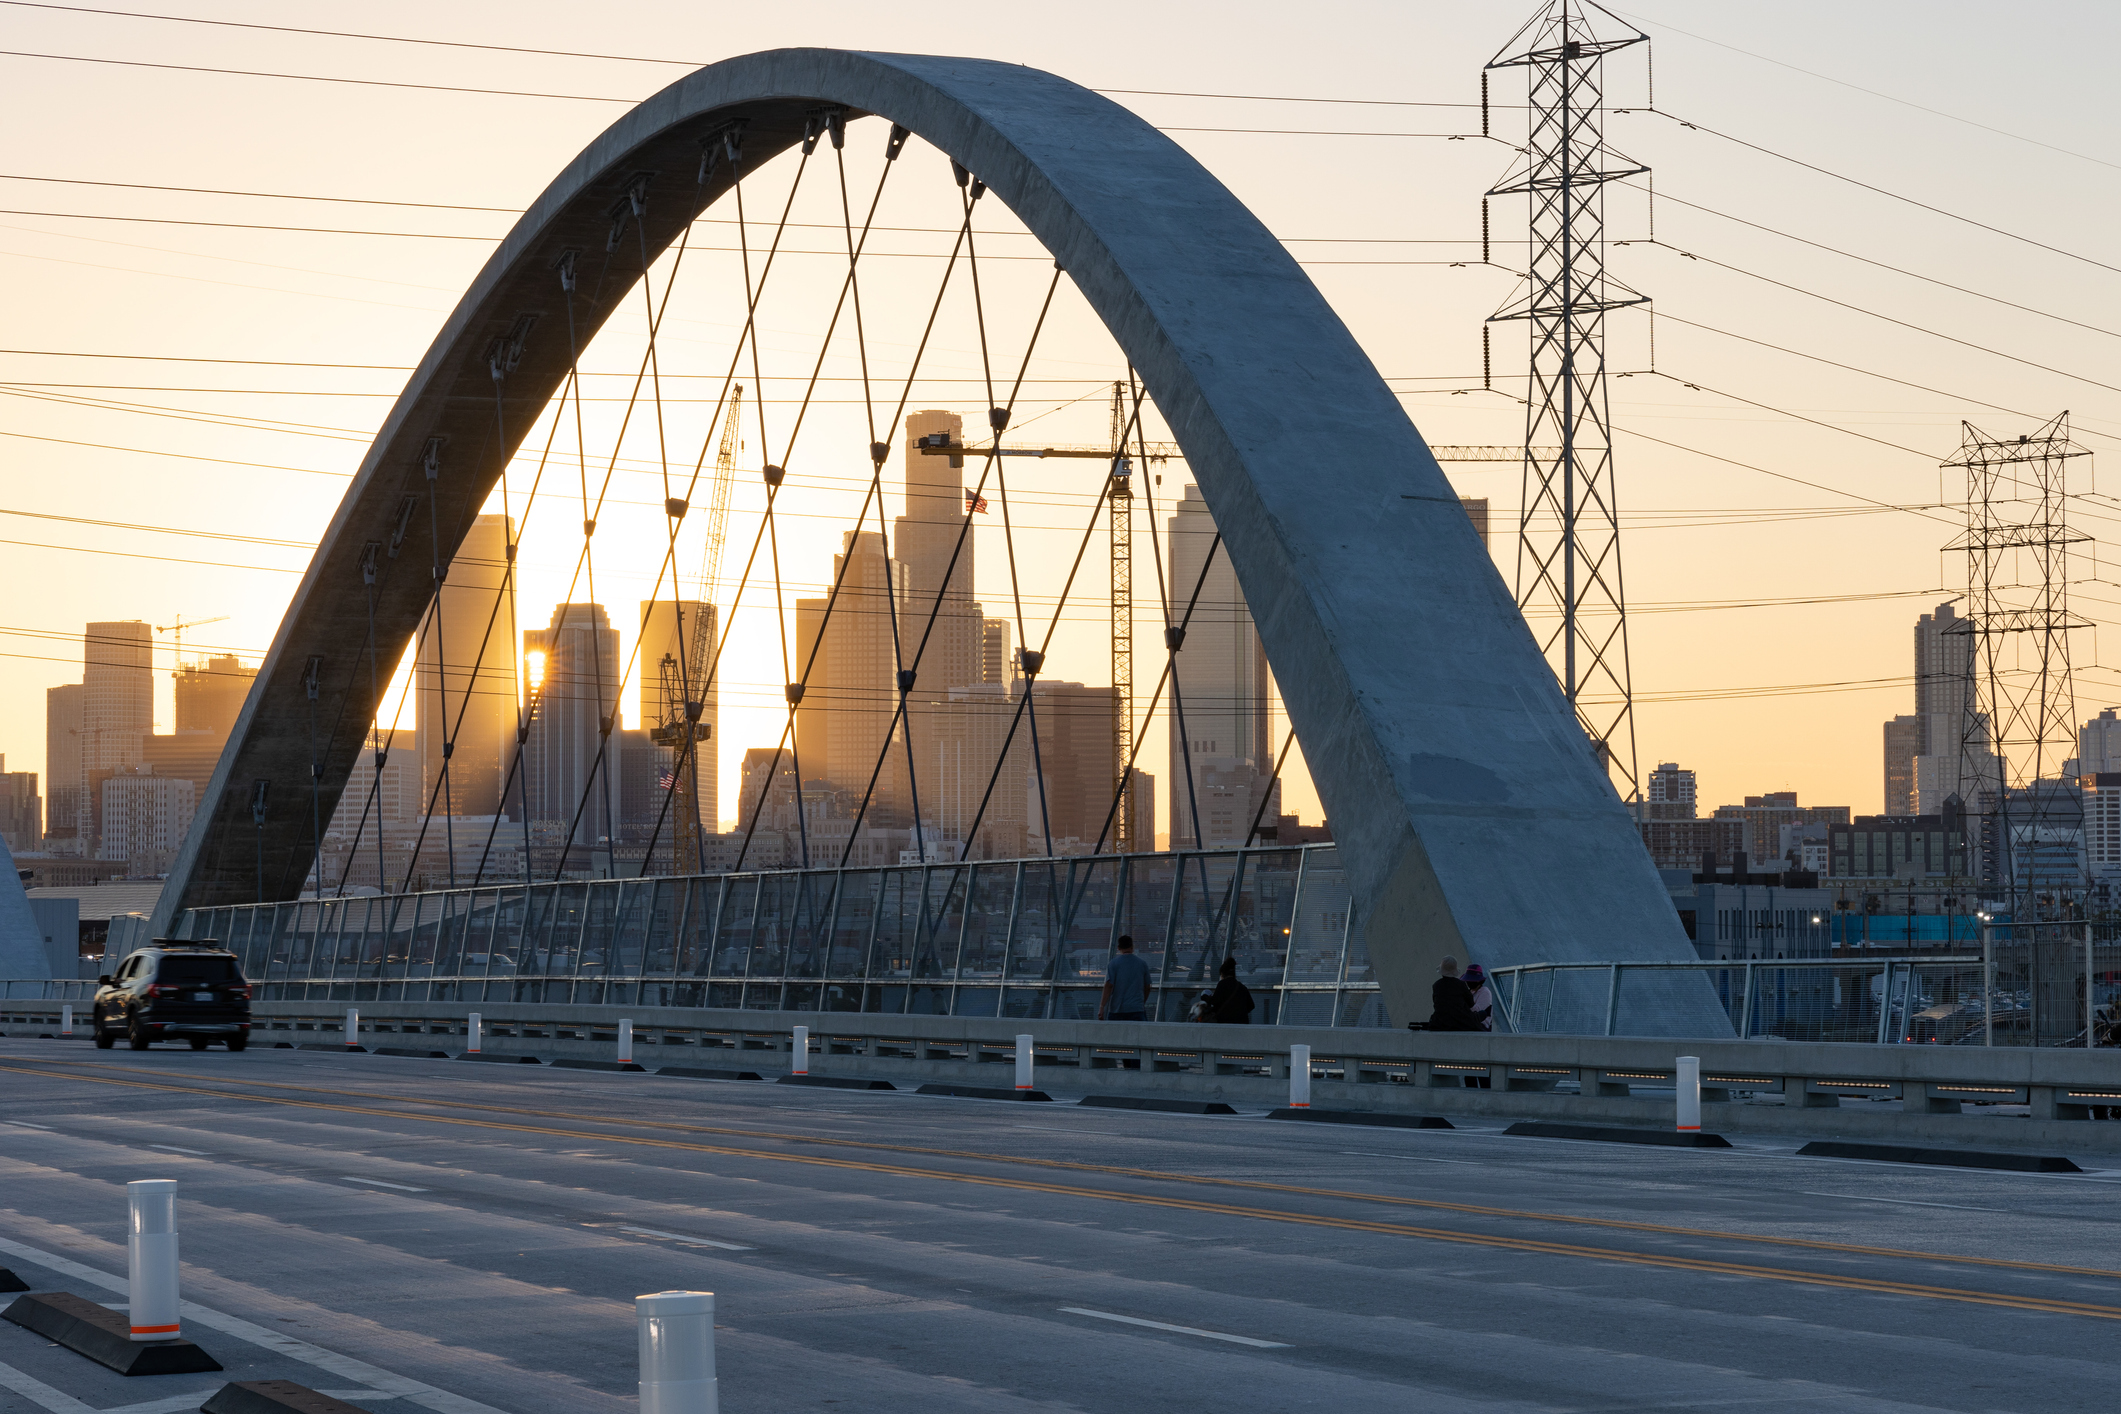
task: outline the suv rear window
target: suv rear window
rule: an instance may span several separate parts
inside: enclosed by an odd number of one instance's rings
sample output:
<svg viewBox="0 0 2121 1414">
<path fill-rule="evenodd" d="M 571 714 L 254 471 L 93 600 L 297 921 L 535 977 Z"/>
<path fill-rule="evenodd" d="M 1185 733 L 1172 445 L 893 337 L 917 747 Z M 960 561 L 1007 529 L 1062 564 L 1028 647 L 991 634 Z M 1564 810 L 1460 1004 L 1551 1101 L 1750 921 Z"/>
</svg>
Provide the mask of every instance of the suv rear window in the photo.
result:
<svg viewBox="0 0 2121 1414">
<path fill-rule="evenodd" d="M 239 980 L 234 960 L 226 957 L 173 955 L 162 957 L 156 972 L 156 981 L 175 984 L 220 982 Z"/>
</svg>

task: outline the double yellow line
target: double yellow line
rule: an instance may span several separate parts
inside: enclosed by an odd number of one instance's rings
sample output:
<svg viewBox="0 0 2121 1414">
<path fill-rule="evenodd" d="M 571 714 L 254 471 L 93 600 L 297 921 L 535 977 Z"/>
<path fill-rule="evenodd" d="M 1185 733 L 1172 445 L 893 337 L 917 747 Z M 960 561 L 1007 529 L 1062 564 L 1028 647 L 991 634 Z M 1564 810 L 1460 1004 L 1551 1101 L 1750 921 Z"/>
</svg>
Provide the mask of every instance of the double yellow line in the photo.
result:
<svg viewBox="0 0 2121 1414">
<path fill-rule="evenodd" d="M 133 1080 L 0 1062 L 15 1073 L 331 1112 L 777 1162 L 914 1179 L 950 1181 L 1019 1192 L 1125 1203 L 1245 1219 L 1452 1243 L 1536 1255 L 1569 1257 L 1706 1274 L 1781 1281 L 1878 1294 L 1922 1297 L 2028 1311 L 2121 1320 L 2117 1306 L 1626 1250 L 1220 1203 L 1176 1195 L 1158 1195 L 804 1154 L 440 1115 L 249 1093 L 236 1089 Z M 1614 1228 L 1666 1235 L 1753 1242 L 1848 1254 L 2014 1269 L 2041 1273 L 2121 1278 L 2121 1272 L 1657 1225 L 1197 1175 L 778 1133 L 604 1117 L 261 1082 L 243 1082 L 252 1087 L 569 1120 L 635 1128 L 661 1128 L 799 1143 L 925 1154 L 991 1163 L 1078 1170 L 1160 1181 L 1269 1191 L 1358 1202 L 1441 1209 L 1480 1215 Z"/>
</svg>

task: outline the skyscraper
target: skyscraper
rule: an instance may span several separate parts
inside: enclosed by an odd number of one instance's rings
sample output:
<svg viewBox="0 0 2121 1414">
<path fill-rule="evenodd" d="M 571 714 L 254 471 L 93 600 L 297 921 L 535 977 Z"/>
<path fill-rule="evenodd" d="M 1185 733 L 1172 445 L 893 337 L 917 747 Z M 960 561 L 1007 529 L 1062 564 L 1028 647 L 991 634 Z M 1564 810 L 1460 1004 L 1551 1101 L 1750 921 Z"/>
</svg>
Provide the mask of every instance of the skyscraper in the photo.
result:
<svg viewBox="0 0 2121 1414">
<path fill-rule="evenodd" d="M 1643 818 L 1662 820 L 1691 820 L 1697 817 L 1697 777 L 1694 771 L 1682 768 L 1677 762 L 1660 763 L 1646 778 Z"/>
<path fill-rule="evenodd" d="M 939 758 L 922 748 L 929 733 L 924 703 L 948 701 L 949 689 L 986 682 L 982 661 L 986 644 L 983 607 L 974 597 L 976 538 L 969 530 L 965 456 L 924 455 L 920 441 L 943 436 L 950 447 L 963 445 L 963 422 L 957 413 L 927 410 L 906 417 L 906 514 L 895 519 L 892 552 L 905 567 L 905 590 L 900 603 L 904 660 L 911 669 L 918 653 L 917 697 L 909 700 L 908 728 L 914 743 L 915 781 L 923 817 L 934 819 L 928 800 L 941 788 L 935 774 Z"/>
<path fill-rule="evenodd" d="M 42 852 L 43 812 L 38 789 L 38 774 L 33 772 L 7 772 L 4 755 L 0 755 L 0 839 L 4 839 L 10 851 L 22 853 Z"/>
<path fill-rule="evenodd" d="M 923 717 L 928 729 L 916 743 L 917 759 L 934 788 L 923 800 L 923 812 L 938 834 L 933 843 L 963 845 L 960 858 L 1018 858 L 1025 852 L 1028 800 L 1033 785 L 1030 733 L 1020 726 L 1011 734 L 1017 703 L 1003 684 L 976 684 L 951 688 L 945 697 L 925 699 Z"/>
<path fill-rule="evenodd" d="M 535 710 L 524 752 L 521 795 L 507 802 L 511 808 L 527 808 L 530 821 L 550 822 L 573 827 L 572 841 L 578 846 L 593 845 L 615 834 L 621 781 L 618 738 L 619 637 L 601 604 L 556 605 L 549 628 L 524 632 L 525 681 L 530 684 Z M 603 737 L 612 732 L 607 752 Z"/>
<path fill-rule="evenodd" d="M 2085 722 L 2078 732 L 2078 774 L 2086 778 L 2103 773 L 2121 773 L 2121 716 L 2115 708 L 2105 708 L 2097 717 Z"/>
<path fill-rule="evenodd" d="M 1265 653 L 1227 552 L 1216 546 L 1215 524 L 1196 486 L 1190 485 L 1167 524 L 1170 548 L 1168 593 L 1174 627 L 1185 618 L 1187 603 L 1194 605 L 1183 644 L 1176 656 L 1175 688 L 1169 720 L 1170 837 L 1173 848 L 1193 847 L 1195 805 L 1201 811 L 1203 835 L 1210 846 L 1225 842 L 1209 824 L 1209 801 L 1201 793 L 1210 771 L 1216 774 L 1217 815 L 1238 813 L 1225 800 L 1233 792 L 1255 804 L 1273 766 L 1269 748 L 1269 678 Z"/>
<path fill-rule="evenodd" d="M 47 689 L 46 789 L 47 793 L 46 832 L 47 849 L 79 852 L 84 834 L 82 748 L 84 686 L 80 684 L 65 684 Z"/>
<path fill-rule="evenodd" d="M 1884 814 L 1889 817 L 1916 815 L 1916 759 L 1923 754 L 1925 738 L 1925 718 L 1919 715 L 1899 715 L 1884 723 Z"/>
<path fill-rule="evenodd" d="M 1919 618 L 1914 631 L 1916 714 L 1922 722 L 1923 746 L 1913 766 L 1916 814 L 1941 814 L 1945 801 L 1955 795 L 1977 814 L 1984 809 L 1976 800 L 1985 793 L 1993 795 L 2000 785 L 2000 770 L 1990 748 L 1987 720 L 1975 713 L 1970 671 L 1973 637 L 1949 601 Z"/>
<path fill-rule="evenodd" d="M 179 664 L 174 675 L 175 729 L 177 733 L 197 732 L 209 734 L 223 744 L 231 734 L 257 673 L 257 668 L 245 666 L 235 655 L 215 655 L 195 664 Z"/>
<path fill-rule="evenodd" d="M 508 760 L 513 753 L 517 718 L 515 668 L 510 650 L 516 635 L 512 599 L 507 590 L 511 523 L 502 515 L 480 515 L 474 521 L 439 587 L 437 609 L 421 640 L 414 685 L 423 801 L 432 800 L 434 813 L 481 816 L 502 813 L 501 791 Z M 445 756 L 448 764 L 447 789 L 440 788 Z"/>
<path fill-rule="evenodd" d="M 84 829 L 94 835 L 101 825 L 101 783 L 114 773 L 129 770 L 142 762 L 144 745 L 153 725 L 152 628 L 145 621 L 90 622 L 85 628 L 80 765 Z"/>
<path fill-rule="evenodd" d="M 833 564 L 833 581 L 840 586 L 827 619 L 827 598 L 796 600 L 797 632 L 790 679 L 801 680 L 808 665 L 808 681 L 797 709 L 795 751 L 803 784 L 824 780 L 851 794 L 857 807 L 874 774 L 877 784 L 864 820 L 878 826 L 908 823 L 903 745 L 884 750 L 895 738 L 897 652 L 894 648 L 892 608 L 895 600 L 905 618 L 900 630 L 918 634 L 907 606 L 909 569 L 902 561 L 884 559 L 884 539 L 876 532 L 847 532 Z M 910 712 L 919 710 L 932 679 L 924 666 Z M 910 661 L 914 645 L 908 642 L 901 650 Z"/>
</svg>

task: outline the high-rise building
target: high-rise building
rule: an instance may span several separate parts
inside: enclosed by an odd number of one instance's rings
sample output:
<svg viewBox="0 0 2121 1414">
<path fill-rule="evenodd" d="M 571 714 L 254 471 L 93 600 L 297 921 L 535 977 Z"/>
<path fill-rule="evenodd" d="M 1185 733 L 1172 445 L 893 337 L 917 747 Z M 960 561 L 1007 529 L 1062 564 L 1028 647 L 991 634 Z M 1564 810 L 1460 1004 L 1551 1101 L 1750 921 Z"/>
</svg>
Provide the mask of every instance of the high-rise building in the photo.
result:
<svg viewBox="0 0 2121 1414">
<path fill-rule="evenodd" d="M 197 732 L 212 735 L 222 744 L 231 735 L 257 673 L 256 667 L 247 667 L 235 655 L 215 655 L 197 663 L 179 665 L 174 674 L 175 732 Z"/>
<path fill-rule="evenodd" d="M 372 842 L 379 826 L 391 828 L 411 826 L 418 820 L 425 801 L 421 794 L 414 732 L 406 728 L 382 733 L 383 763 L 379 779 L 375 738 L 365 740 L 327 828 L 327 834 L 350 840 L 358 833 Z"/>
<path fill-rule="evenodd" d="M 102 818 L 100 786 L 113 773 L 129 771 L 142 762 L 145 741 L 153 726 L 152 628 L 147 622 L 135 621 L 91 622 L 85 627 L 80 770 L 87 827 L 98 831 Z M 102 857 L 100 848 L 90 852 Z"/>
<path fill-rule="evenodd" d="M 515 745 L 517 719 L 516 668 L 511 649 L 517 638 L 512 596 L 508 591 L 511 526 L 507 516 L 481 515 L 474 520 L 439 587 L 436 609 L 421 638 L 414 683 L 418 750 L 424 799 L 433 801 L 433 812 L 488 817 L 502 812 L 501 790 Z M 615 702 L 615 676 L 605 695 Z"/>
<path fill-rule="evenodd" d="M 1011 624 L 1006 618 L 986 617 L 982 623 L 980 683 L 1012 685 L 1016 679 L 1019 663 L 1011 652 Z"/>
<path fill-rule="evenodd" d="M 1042 837 L 1043 826 L 1050 823 L 1053 853 L 1065 852 L 1071 839 L 1087 852 L 1103 833 L 1108 848 L 1118 829 L 1106 827 L 1114 812 L 1114 775 L 1112 763 L 1112 688 L 1041 679 L 1037 682 L 1033 704 L 1036 717 L 1039 769 L 1044 781 L 1044 801 L 1039 800 L 1037 780 L 1033 781 L 1027 805 L 1028 824 L 1033 835 Z M 1134 822 L 1142 826 L 1132 837 L 1145 841 L 1153 837 L 1153 817 Z M 1043 844 L 1034 843 L 1034 852 L 1044 852 Z"/>
<path fill-rule="evenodd" d="M 530 821 L 558 823 L 564 833 L 571 826 L 574 846 L 593 846 L 615 835 L 622 766 L 618 739 L 605 740 L 618 729 L 619 637 L 601 604 L 579 603 L 556 605 L 548 628 L 523 633 L 524 679 L 530 686 L 535 709 L 523 756 L 521 793 L 505 803 L 513 810 L 527 809 Z"/>
<path fill-rule="evenodd" d="M 1924 754 L 1926 719 L 1919 715 L 1899 715 L 1884 723 L 1884 813 L 1889 816 L 1911 816 L 1916 813 L 1916 759 Z"/>
<path fill-rule="evenodd" d="M 1694 771 L 1682 768 L 1675 762 L 1661 763 L 1648 775 L 1641 818 L 1661 820 L 1689 820 L 1697 818 L 1697 777 Z"/>
<path fill-rule="evenodd" d="M 1987 719 L 1975 712 L 1970 675 L 1973 637 L 1949 601 L 1919 618 L 1914 631 L 1916 714 L 1922 721 L 1923 747 L 1913 766 L 1917 812 L 1937 816 L 1953 795 L 1978 812 L 1977 799 L 1994 796 L 2000 785 L 2000 764 L 1992 753 Z"/>
<path fill-rule="evenodd" d="M 697 600 L 641 602 L 641 633 L 636 658 L 641 707 L 638 719 L 649 730 L 661 725 L 674 705 L 681 714 L 686 700 L 702 703 L 698 724 L 708 731 L 696 744 L 698 808 L 704 831 L 712 834 L 718 827 L 719 673 L 713 671 L 720 623 L 715 605 Z M 653 775 L 669 769 L 668 758 L 658 756 Z M 697 662 L 694 647 L 701 642 L 705 647 Z M 665 843 L 671 838 L 666 826 Z"/>
<path fill-rule="evenodd" d="M 1490 546 L 1490 502 L 1488 497 L 1473 498 L 1460 496 L 1459 500 L 1474 528 L 1484 548 Z"/>
<path fill-rule="evenodd" d="M 925 731 L 916 741 L 917 768 L 932 785 L 922 802 L 924 817 L 934 834 L 923 843 L 961 846 L 954 858 L 1019 858 L 1025 854 L 1028 794 L 1036 787 L 1032 780 L 1031 733 L 1019 725 L 1012 735 L 1017 703 L 1005 684 L 976 684 L 951 688 L 945 696 L 923 698 Z"/>
<path fill-rule="evenodd" d="M 2083 775 L 2084 842 L 2088 872 L 2096 879 L 2111 880 L 2121 877 L 2121 773 L 2100 771 Z"/>
<path fill-rule="evenodd" d="M 2115 708 L 2106 708 L 2096 717 L 2084 723 L 2078 734 L 2078 774 L 2087 778 L 2103 773 L 2121 773 L 2121 719 Z"/>
<path fill-rule="evenodd" d="M 917 639 L 917 622 L 906 606 L 910 574 L 904 562 L 885 559 L 883 536 L 874 532 L 847 532 L 833 564 L 833 582 L 839 586 L 836 598 L 808 598 L 796 600 L 796 655 L 790 673 L 799 680 L 808 664 L 807 682 L 797 710 L 793 769 L 799 769 L 803 784 L 826 782 L 853 793 L 857 806 L 873 775 L 877 783 L 864 820 L 879 827 L 909 822 L 903 746 L 895 735 L 897 665 L 901 653 L 910 662 Z M 926 697 L 948 684 L 923 668 L 908 713 L 915 716 Z M 895 599 L 904 617 L 901 630 L 916 634 L 913 641 L 894 647 L 892 607 Z M 916 728 L 916 748 L 924 739 Z"/>
<path fill-rule="evenodd" d="M 916 700 L 909 701 L 908 728 L 914 744 L 915 782 L 924 816 L 928 797 L 940 788 L 933 775 L 937 757 L 921 748 L 928 731 L 921 715 L 925 701 L 945 701 L 951 688 L 988 682 L 983 669 L 986 641 L 984 608 L 974 597 L 977 540 L 969 525 L 965 456 L 925 454 L 921 442 L 942 439 L 939 446 L 962 447 L 963 422 L 957 413 L 931 410 L 909 414 L 906 419 L 906 514 L 895 519 L 891 552 L 905 567 L 905 590 L 900 603 L 905 662 L 910 670 L 918 653 Z"/>
<path fill-rule="evenodd" d="M 1170 547 L 1167 591 L 1175 625 L 1193 605 L 1183 645 L 1177 653 L 1169 727 L 1170 835 L 1172 848 L 1189 848 L 1195 838 L 1193 814 L 1198 807 L 1204 836 L 1213 841 L 1217 833 L 1208 828 L 1209 801 L 1200 794 L 1210 771 L 1217 777 L 1215 812 L 1224 813 L 1230 791 L 1250 800 L 1267 788 L 1272 762 L 1269 747 L 1269 677 L 1265 653 L 1227 552 L 1217 547 L 1215 523 L 1197 487 L 1189 484 L 1167 526 Z"/>
<path fill-rule="evenodd" d="M 42 852 L 43 811 L 38 789 L 38 774 L 33 772 L 7 772 L 4 755 L 0 755 L 0 839 L 4 839 L 10 851 L 20 853 Z"/>
<path fill-rule="evenodd" d="M 80 852 L 85 834 L 83 812 L 82 732 L 84 687 L 78 683 L 47 688 L 46 786 L 48 798 L 45 834 L 47 850 Z"/>
<path fill-rule="evenodd" d="M 758 832 L 796 831 L 799 790 L 790 753 L 769 748 L 751 748 L 745 752 L 741 765 L 738 823 L 739 832 L 751 832 L 756 817 Z"/>
<path fill-rule="evenodd" d="M 98 857 L 104 860 L 125 861 L 132 876 L 152 876 L 168 872 L 182 844 L 196 806 L 196 788 L 190 779 L 161 777 L 144 768 L 112 774 L 103 782 Z"/>
</svg>

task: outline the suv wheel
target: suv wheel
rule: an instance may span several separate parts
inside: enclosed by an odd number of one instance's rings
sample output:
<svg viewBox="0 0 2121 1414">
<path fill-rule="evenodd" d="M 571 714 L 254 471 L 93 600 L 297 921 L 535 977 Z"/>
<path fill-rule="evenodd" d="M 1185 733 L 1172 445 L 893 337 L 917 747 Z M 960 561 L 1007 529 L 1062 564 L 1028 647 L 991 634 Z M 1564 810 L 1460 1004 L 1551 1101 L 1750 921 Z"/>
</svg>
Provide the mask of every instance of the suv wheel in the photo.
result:
<svg viewBox="0 0 2121 1414">
<path fill-rule="evenodd" d="M 92 1035 L 95 1046 L 99 1049 L 112 1049 L 115 1042 L 115 1036 L 106 1030 L 102 1021 L 101 1013 L 97 1012 L 92 1017 Z"/>
<path fill-rule="evenodd" d="M 226 1039 L 227 1049 L 231 1052 L 240 1052 L 246 1049 L 248 1042 L 248 1037 L 243 1035 L 233 1035 Z"/>
<path fill-rule="evenodd" d="M 129 1019 L 127 1027 L 127 1042 L 130 1049 L 136 1051 L 148 1050 L 151 1043 L 149 1038 L 136 1019 Z"/>
<path fill-rule="evenodd" d="M 200 1035 L 186 1038 L 192 1051 L 205 1051 L 209 1045 L 209 1039 Z"/>
</svg>

